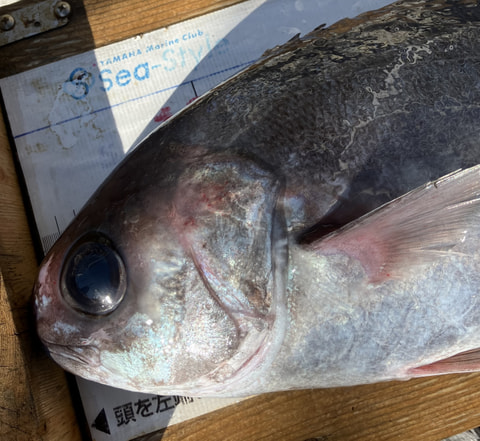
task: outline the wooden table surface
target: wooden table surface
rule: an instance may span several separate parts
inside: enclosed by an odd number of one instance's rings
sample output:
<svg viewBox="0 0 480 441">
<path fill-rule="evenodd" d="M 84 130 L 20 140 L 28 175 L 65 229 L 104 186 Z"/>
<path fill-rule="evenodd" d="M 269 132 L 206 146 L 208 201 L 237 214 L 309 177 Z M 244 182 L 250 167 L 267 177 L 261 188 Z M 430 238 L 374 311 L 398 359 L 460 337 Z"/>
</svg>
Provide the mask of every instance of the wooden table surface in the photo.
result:
<svg viewBox="0 0 480 441">
<path fill-rule="evenodd" d="M 161 436 L 162 441 L 269 440 L 319 440 L 323 441 L 368 440 L 438 440 L 480 425 L 480 374 L 467 374 L 346 388 L 301 391 L 263 395 L 169 428 Z M 31 293 L 37 270 L 37 262 L 4 121 L 0 117 L 0 441 L 16 440 L 75 441 L 81 438 L 64 372 L 46 357 L 36 338 L 31 308 Z M 0 63 L 0 77 L 34 66 L 163 26 L 236 2 L 232 1 L 197 0 L 157 1 L 153 0 L 105 1 L 85 0 L 85 3 L 73 2 L 74 12 L 70 23 L 62 33 L 50 33 L 45 37 L 27 40 L 0 49 L 0 60 L 15 60 L 14 63 Z M 41 48 L 46 40 L 52 49 L 47 58 Z M 66 39 L 67 34 L 71 45 L 59 44 Z"/>
</svg>

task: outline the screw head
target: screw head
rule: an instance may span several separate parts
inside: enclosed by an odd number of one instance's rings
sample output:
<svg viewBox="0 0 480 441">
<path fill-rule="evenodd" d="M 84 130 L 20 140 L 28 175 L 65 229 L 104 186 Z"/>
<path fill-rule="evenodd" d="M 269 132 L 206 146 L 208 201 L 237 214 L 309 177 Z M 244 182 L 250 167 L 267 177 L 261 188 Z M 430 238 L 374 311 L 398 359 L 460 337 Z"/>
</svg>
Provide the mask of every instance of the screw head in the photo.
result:
<svg viewBox="0 0 480 441">
<path fill-rule="evenodd" d="M 9 14 L 5 14 L 0 17 L 0 30 L 4 31 L 8 31 L 12 29 L 15 25 L 15 21 L 14 17 Z"/>
<path fill-rule="evenodd" d="M 62 19 L 60 18 L 65 18 L 69 16 L 71 12 L 71 7 L 69 3 L 64 1 L 60 1 L 55 5 L 54 10 L 56 17 Z"/>
</svg>

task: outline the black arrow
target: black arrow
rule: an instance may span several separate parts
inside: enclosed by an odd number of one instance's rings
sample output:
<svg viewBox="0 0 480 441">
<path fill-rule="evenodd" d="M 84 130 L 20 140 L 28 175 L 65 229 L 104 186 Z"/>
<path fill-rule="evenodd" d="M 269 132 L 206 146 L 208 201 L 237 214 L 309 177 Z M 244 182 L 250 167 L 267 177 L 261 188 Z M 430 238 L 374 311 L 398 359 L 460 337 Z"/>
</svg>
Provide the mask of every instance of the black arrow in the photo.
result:
<svg viewBox="0 0 480 441">
<path fill-rule="evenodd" d="M 107 418 L 106 419 L 106 414 L 104 409 L 102 409 L 95 419 L 92 425 L 92 427 L 102 432 L 111 435 L 110 430 Z"/>
</svg>

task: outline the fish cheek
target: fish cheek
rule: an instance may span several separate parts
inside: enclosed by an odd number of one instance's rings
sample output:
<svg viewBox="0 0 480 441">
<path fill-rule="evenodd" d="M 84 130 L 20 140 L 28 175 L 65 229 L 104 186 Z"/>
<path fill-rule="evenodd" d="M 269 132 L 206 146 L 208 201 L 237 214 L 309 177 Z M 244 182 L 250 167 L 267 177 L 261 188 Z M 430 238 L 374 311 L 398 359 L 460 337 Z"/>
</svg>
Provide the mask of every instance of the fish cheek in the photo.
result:
<svg viewBox="0 0 480 441">
<path fill-rule="evenodd" d="M 191 268 L 191 279 L 185 297 L 185 314 L 175 346 L 173 371 L 175 384 L 182 384 L 203 376 L 207 375 L 223 363 L 230 359 L 236 352 L 240 343 L 239 333 L 236 324 L 231 317 L 215 299 L 211 297 L 203 282 L 194 268 Z"/>
<path fill-rule="evenodd" d="M 161 215 L 154 216 L 163 208 L 157 205 L 157 210 L 145 210 L 136 230 L 126 227 L 117 235 L 128 276 L 129 286 L 122 304 L 112 314 L 111 329 L 105 329 L 112 338 L 104 342 L 101 356 L 103 366 L 121 381 L 128 381 L 123 387 L 146 390 L 153 385 L 179 385 L 207 374 L 232 354 L 238 345 L 237 329 L 229 316 L 209 295 L 192 261 L 180 246 Z"/>
<path fill-rule="evenodd" d="M 135 307 L 130 306 L 118 323 L 112 318 L 122 310 L 112 314 L 111 326 L 106 328 L 101 353 L 102 368 L 116 378 L 119 386 L 129 389 L 140 390 L 148 390 L 155 386 L 181 387 L 183 383 L 190 383 L 208 374 L 234 352 L 238 344 L 236 329 L 230 318 L 209 296 L 195 272 L 187 265 L 170 280 L 157 281 L 155 286 L 151 284 L 149 290 L 141 291 L 134 299 Z"/>
</svg>

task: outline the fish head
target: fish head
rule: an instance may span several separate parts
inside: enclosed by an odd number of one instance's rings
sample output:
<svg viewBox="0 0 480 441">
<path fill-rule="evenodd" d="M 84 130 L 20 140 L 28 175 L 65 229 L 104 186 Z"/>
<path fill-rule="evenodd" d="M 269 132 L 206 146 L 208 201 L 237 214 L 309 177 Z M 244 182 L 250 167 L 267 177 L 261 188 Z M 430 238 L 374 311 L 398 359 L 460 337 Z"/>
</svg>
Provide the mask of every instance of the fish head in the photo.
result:
<svg viewBox="0 0 480 441">
<path fill-rule="evenodd" d="M 157 393 L 203 395 L 216 394 L 267 363 L 282 305 L 286 259 L 283 218 L 277 204 L 281 186 L 271 173 L 251 160 L 199 154 L 167 160 L 151 157 L 155 150 L 139 147 L 107 180 L 92 197 L 47 255 L 41 267 L 35 289 L 35 305 L 38 333 L 54 360 L 67 370 L 90 380 L 130 390 Z"/>
</svg>

